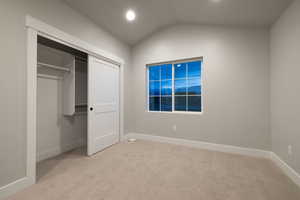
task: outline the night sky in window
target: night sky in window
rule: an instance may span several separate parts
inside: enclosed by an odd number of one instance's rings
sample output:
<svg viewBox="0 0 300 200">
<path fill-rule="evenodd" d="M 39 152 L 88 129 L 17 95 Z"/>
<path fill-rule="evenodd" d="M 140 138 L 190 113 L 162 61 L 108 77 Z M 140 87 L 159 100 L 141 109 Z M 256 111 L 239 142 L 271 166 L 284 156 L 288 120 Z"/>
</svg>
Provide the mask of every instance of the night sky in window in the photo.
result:
<svg viewBox="0 0 300 200">
<path fill-rule="evenodd" d="M 152 111 L 163 111 L 167 112 L 178 111 L 201 112 L 201 103 L 202 99 L 201 86 L 201 73 L 202 61 L 194 61 L 190 62 L 185 62 L 173 64 L 167 64 L 152 66 L 148 66 L 148 87 L 149 89 L 148 94 L 149 100 L 148 98 L 149 110 Z"/>
</svg>

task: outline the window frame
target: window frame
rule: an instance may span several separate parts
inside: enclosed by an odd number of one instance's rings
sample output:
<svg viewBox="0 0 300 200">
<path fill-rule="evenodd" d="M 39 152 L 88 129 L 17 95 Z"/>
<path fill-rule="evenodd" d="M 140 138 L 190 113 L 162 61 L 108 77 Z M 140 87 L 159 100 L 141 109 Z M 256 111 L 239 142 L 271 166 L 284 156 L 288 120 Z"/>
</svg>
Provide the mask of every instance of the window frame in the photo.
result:
<svg viewBox="0 0 300 200">
<path fill-rule="evenodd" d="M 198 115 L 202 115 L 203 113 L 204 103 L 203 105 L 204 100 L 203 96 L 204 92 L 203 87 L 203 63 L 204 65 L 203 57 L 195 57 L 191 58 L 181 59 L 171 61 L 159 62 L 147 64 L 146 65 L 145 69 L 146 71 L 145 76 L 146 74 L 146 112 L 150 113 L 175 114 L 179 114 Z M 175 96 L 174 85 L 175 79 L 174 74 L 175 72 L 174 67 L 176 64 L 180 64 L 184 62 L 193 62 L 195 61 L 201 61 L 201 67 L 200 71 L 201 75 L 200 77 L 201 93 L 201 111 L 177 111 L 176 112 L 174 102 L 175 104 Z M 149 67 L 157 65 L 163 65 L 166 64 L 171 64 L 172 66 L 172 111 L 151 111 L 149 108 L 150 101 L 149 86 L 150 81 L 149 78 Z M 161 98 L 161 93 L 160 96 Z M 188 96 L 190 95 L 185 95 Z"/>
</svg>

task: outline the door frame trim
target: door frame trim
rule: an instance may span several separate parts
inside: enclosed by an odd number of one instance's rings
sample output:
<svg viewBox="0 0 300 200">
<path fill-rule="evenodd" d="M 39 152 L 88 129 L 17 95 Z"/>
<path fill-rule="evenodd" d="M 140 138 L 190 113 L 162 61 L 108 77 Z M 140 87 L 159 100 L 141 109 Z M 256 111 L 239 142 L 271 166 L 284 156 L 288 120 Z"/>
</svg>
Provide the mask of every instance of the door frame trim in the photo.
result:
<svg viewBox="0 0 300 200">
<path fill-rule="evenodd" d="M 26 88 L 27 92 L 26 115 L 26 136 L 27 140 L 26 147 L 27 152 L 26 155 L 26 178 L 30 180 L 30 185 L 35 183 L 36 179 L 36 108 L 37 104 L 36 100 L 37 94 L 37 83 L 36 79 L 37 73 L 36 67 L 37 63 L 37 36 L 39 35 L 74 48 L 96 57 L 99 59 L 112 63 L 120 67 L 120 88 L 119 101 L 120 105 L 119 116 L 119 142 L 124 136 L 124 60 L 108 52 L 86 42 L 39 20 L 27 15 L 26 18 L 27 47 L 27 53 Z"/>
</svg>

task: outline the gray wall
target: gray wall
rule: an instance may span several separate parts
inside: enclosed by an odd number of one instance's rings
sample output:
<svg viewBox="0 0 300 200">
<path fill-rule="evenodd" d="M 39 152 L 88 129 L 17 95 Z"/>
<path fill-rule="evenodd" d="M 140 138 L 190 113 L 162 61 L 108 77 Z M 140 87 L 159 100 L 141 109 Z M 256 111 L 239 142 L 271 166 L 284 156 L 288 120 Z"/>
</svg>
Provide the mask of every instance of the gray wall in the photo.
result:
<svg viewBox="0 0 300 200">
<path fill-rule="evenodd" d="M 133 74 L 133 102 L 135 113 L 134 131 L 140 133 L 196 140 L 215 143 L 270 150 L 271 145 L 269 125 L 269 30 L 230 28 L 211 26 L 182 25 L 170 27 L 153 35 L 133 48 L 132 56 Z M 195 57 L 204 56 L 203 98 L 204 110 L 203 115 L 181 114 L 173 114 L 147 113 L 146 108 L 146 80 L 145 65 L 149 63 Z M 177 132 L 172 131 L 172 126 L 177 124 Z"/>
<path fill-rule="evenodd" d="M 114 54 L 125 59 L 125 131 L 173 137 L 270 150 L 271 146 L 271 139 L 269 123 L 270 105 L 269 34 L 268 30 L 253 29 L 230 28 L 211 26 L 195 26 L 191 25 L 170 27 L 151 36 L 133 48 L 133 68 L 129 67 L 130 55 L 130 48 L 119 41 L 86 18 L 58 0 L 1 0 L 0 15 L 1 36 L 0 41 L 1 68 L 0 79 L 0 107 L 2 114 L 0 118 L 0 187 L 25 176 L 25 149 L 26 144 L 25 135 L 25 110 L 26 100 L 25 95 L 26 46 L 25 15 L 28 14 Z M 299 128 L 297 124 L 297 116 L 300 112 L 299 103 L 299 70 L 297 59 L 300 49 L 299 35 L 300 3 L 296 0 L 273 27 L 271 33 L 271 106 L 272 150 L 300 173 L 300 162 L 295 159 L 300 156 L 299 135 Z M 204 111 L 202 115 L 169 114 L 147 113 L 146 108 L 145 64 L 154 62 L 193 57 L 204 56 Z M 287 147 L 290 143 L 293 147 L 293 156 L 287 156 Z M 171 129 L 176 123 L 177 131 Z"/>
<path fill-rule="evenodd" d="M 101 48 L 118 56 L 124 58 L 126 62 L 125 71 L 126 77 L 129 77 L 130 71 L 129 67 L 130 51 L 129 47 L 120 42 L 109 34 L 101 29 L 89 20 L 58 0 L 0 0 L 0 25 L 1 29 L 0 46 L 1 63 L 0 84 L 0 109 L 2 114 L 0 117 L 0 187 L 25 176 L 26 144 L 25 136 L 26 124 L 25 111 L 26 99 L 25 86 L 26 76 L 25 72 L 26 68 L 26 43 L 25 20 L 25 15 L 29 14 L 45 22 Z M 125 80 L 125 103 L 130 101 L 129 81 Z M 125 116 L 126 131 L 128 131 L 130 122 L 129 114 Z M 125 111 L 130 111 L 130 105 L 127 105 Z"/>
<path fill-rule="evenodd" d="M 300 1 L 295 1 L 284 13 L 278 21 L 273 26 L 271 32 L 271 121 L 272 143 L 272 150 L 293 168 L 299 173 L 300 173 L 300 124 L 299 125 L 300 117 L 300 67 L 299 63 L 300 55 Z M 288 155 L 288 146 L 292 144 L 292 155 Z"/>
</svg>

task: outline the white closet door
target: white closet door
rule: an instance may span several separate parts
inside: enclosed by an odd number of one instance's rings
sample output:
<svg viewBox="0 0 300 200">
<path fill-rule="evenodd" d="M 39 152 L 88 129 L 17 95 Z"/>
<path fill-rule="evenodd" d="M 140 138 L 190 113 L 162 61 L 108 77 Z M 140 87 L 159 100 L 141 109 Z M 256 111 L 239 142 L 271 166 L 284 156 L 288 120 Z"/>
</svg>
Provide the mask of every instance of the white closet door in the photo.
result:
<svg viewBox="0 0 300 200">
<path fill-rule="evenodd" d="M 88 115 L 88 155 L 91 155 L 100 151 L 109 146 L 113 145 L 119 141 L 119 67 L 115 65 L 103 61 L 89 55 L 88 66 L 88 102 L 89 106 Z"/>
</svg>

